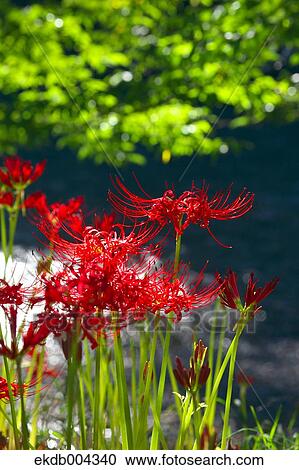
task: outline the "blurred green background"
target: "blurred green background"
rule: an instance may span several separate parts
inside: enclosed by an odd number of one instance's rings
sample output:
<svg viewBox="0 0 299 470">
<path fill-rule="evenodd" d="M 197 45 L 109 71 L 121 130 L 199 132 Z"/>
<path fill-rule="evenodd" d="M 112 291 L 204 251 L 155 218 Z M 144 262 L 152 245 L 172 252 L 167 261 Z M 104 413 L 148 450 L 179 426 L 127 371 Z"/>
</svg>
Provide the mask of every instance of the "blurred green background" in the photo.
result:
<svg viewBox="0 0 299 470">
<path fill-rule="evenodd" d="M 112 163 L 116 166 L 129 162 L 140 164 L 155 157 L 167 163 L 170 159 L 181 156 L 226 154 L 229 150 L 236 151 L 241 144 L 229 132 L 225 139 L 220 130 L 261 123 L 266 119 L 282 122 L 295 120 L 299 113 L 297 92 L 299 77 L 295 70 L 299 62 L 298 38 L 299 4 L 298 0 L 153 0 L 149 1 L 135 0 L 71 0 L 34 2 L 1 0 L 0 67 L 0 144 L 1 152 L 12 152 L 22 146 L 31 148 L 41 146 L 50 141 L 62 148 L 71 147 L 79 158 L 91 158 L 98 162 Z"/>
</svg>

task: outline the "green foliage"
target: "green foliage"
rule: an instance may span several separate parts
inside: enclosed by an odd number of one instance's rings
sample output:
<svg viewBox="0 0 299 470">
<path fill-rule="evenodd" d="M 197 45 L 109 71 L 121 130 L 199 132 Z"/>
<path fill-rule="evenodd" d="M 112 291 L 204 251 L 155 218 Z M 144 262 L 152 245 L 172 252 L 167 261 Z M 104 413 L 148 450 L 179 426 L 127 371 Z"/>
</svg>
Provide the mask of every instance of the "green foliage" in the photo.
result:
<svg viewBox="0 0 299 470">
<path fill-rule="evenodd" d="M 295 410 L 294 414 L 285 430 L 285 425 L 281 422 L 281 417 L 282 407 L 279 408 L 272 423 L 268 421 L 261 423 L 257 416 L 255 408 L 251 405 L 250 409 L 256 425 L 256 429 L 244 429 L 240 431 L 247 431 L 245 439 L 242 444 L 242 449 L 263 450 L 299 450 L 299 434 L 293 429 L 295 422 L 292 423 L 293 416 L 296 420 L 298 414 L 298 410 Z M 238 430 L 235 435 L 241 432 Z"/>
<path fill-rule="evenodd" d="M 183 155 L 225 153 L 230 149 L 221 136 L 221 129 L 259 123 L 271 115 L 281 121 L 298 118 L 298 88 L 299 76 L 294 69 L 299 63 L 297 26 L 299 19 L 299 3 L 295 0 L 184 0 L 90 0 L 86 2 L 75 0 L 32 2 L 26 7 L 26 2 L 1 0 L 0 63 L 0 143 L 2 152 L 12 152 L 19 146 L 34 146 L 53 138 L 59 147 L 72 147 L 81 158 L 92 157 L 98 162 L 112 162 L 118 166 L 127 161 L 143 164 L 149 149 L 160 157 L 163 151 L 167 150 L 167 158 Z"/>
</svg>

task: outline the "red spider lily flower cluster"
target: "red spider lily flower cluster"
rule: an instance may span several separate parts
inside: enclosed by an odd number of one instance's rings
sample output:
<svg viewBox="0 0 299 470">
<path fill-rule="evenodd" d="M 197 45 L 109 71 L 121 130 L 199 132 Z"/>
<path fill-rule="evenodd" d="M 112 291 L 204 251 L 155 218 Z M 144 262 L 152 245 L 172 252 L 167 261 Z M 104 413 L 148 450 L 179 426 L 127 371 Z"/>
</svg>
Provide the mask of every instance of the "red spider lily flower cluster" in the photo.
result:
<svg viewBox="0 0 299 470">
<path fill-rule="evenodd" d="M 31 295 L 29 291 L 24 289 L 23 288 L 22 284 L 13 285 L 9 285 L 3 278 L 0 282 L 0 305 L 9 326 L 10 339 L 9 340 L 1 334 L 0 337 L 0 355 L 3 355 L 11 359 L 23 354 L 29 349 L 44 342 L 51 332 L 45 323 L 41 324 L 37 321 L 31 321 L 26 328 L 23 324 L 18 328 L 18 317 L 19 309 L 25 308 L 27 302 L 27 298 Z"/>
<path fill-rule="evenodd" d="M 201 340 L 197 343 L 195 343 L 192 357 L 190 359 L 190 363 L 189 368 L 184 368 L 182 361 L 179 357 L 176 357 L 176 367 L 174 370 L 174 374 L 178 382 L 182 385 L 184 389 L 189 391 L 191 393 L 196 393 L 199 388 L 205 384 L 209 376 L 210 372 L 209 364 L 205 359 L 207 349 L 204 345 Z"/>
<path fill-rule="evenodd" d="M 34 387 L 37 383 L 35 381 L 31 381 L 31 382 L 20 385 L 15 382 L 11 382 L 10 387 L 11 385 L 11 392 L 14 398 L 19 398 L 22 394 L 28 396 L 28 394 L 31 394 L 35 392 L 29 392 L 30 388 Z M 0 376 L 0 401 L 9 401 L 9 388 L 8 383 L 6 379 Z"/>
<path fill-rule="evenodd" d="M 12 255 L 12 250 L 13 242 L 15 230 L 14 224 L 18 217 L 18 214 L 21 208 L 24 215 L 24 208 L 25 190 L 41 176 L 44 170 L 46 162 L 44 161 L 38 163 L 34 166 L 30 161 L 24 160 L 18 156 L 12 156 L 4 158 L 4 166 L 0 170 L 0 208 L 3 212 L 1 222 L 1 232 L 4 237 L 2 241 L 2 246 L 6 260 Z M 12 238 L 9 241 L 9 246 L 7 246 L 5 241 L 7 237 Z M 6 235 L 6 224 L 9 225 L 8 231 L 9 235 Z"/>
<path fill-rule="evenodd" d="M 219 191 L 209 198 L 207 185 L 194 186 L 177 197 L 173 189 L 167 189 L 161 197 L 153 199 L 143 191 L 143 197 L 134 194 L 117 178 L 115 185 L 119 194 L 110 193 L 110 200 L 115 209 L 134 221 L 133 227 L 117 223 L 115 214 L 106 214 L 101 218 L 95 216 L 93 226 L 85 226 L 82 207 L 83 197 L 72 198 L 65 203 L 48 203 L 46 195 L 40 192 L 24 197 L 23 191 L 43 173 L 45 162 L 34 165 L 16 156 L 4 159 L 4 168 L 0 169 L 0 181 L 4 186 L 0 193 L 0 205 L 10 210 L 29 209 L 38 228 L 45 235 L 50 254 L 38 264 L 36 286 L 26 293 L 21 284 L 9 286 L 5 280 L 0 283 L 0 303 L 10 328 L 10 345 L 0 336 L 0 353 L 13 358 L 44 342 L 50 334 L 59 335 L 67 342 L 76 325 L 80 325 L 83 338 L 87 337 L 96 348 L 99 335 L 117 331 L 134 321 L 144 320 L 147 315 L 166 316 L 173 321 L 180 321 L 183 315 L 208 305 L 220 294 L 222 303 L 228 307 L 249 310 L 253 315 L 260 308 L 258 303 L 274 289 L 277 279 L 258 289 L 252 274 L 247 287 L 244 304 L 242 306 L 234 272 L 230 272 L 223 282 L 220 276 L 208 285 L 203 285 L 203 270 L 192 283 L 187 268 L 183 263 L 163 264 L 157 261 L 161 254 L 161 244 L 154 244 L 154 239 L 165 225 L 172 224 L 177 235 L 181 236 L 188 226 L 193 224 L 205 229 L 216 239 L 210 228 L 211 220 L 229 220 L 241 217 L 252 208 L 254 195 L 244 189 L 236 198 L 231 198 L 231 187 L 224 191 Z M 28 308 L 39 305 L 42 313 L 20 331 L 17 326 L 18 309 L 24 308 L 24 304 Z M 201 354 L 195 350 L 189 373 L 177 359 L 177 372 L 186 386 L 188 374 L 189 389 L 195 380 L 193 375 Z M 209 369 L 206 363 L 201 366 L 200 379 L 203 383 L 208 377 Z M 52 259 L 59 262 L 56 271 L 52 271 Z"/>
<path fill-rule="evenodd" d="M 40 162 L 33 166 L 30 161 L 24 160 L 20 157 L 16 155 L 4 158 L 4 167 L 0 169 L 0 180 L 3 185 L 12 189 L 20 190 L 24 190 L 28 186 L 34 182 L 41 176 L 44 171 L 46 163 L 45 161 Z"/>
<path fill-rule="evenodd" d="M 33 303 L 45 302 L 45 315 L 43 319 L 49 325 L 53 318 L 60 322 L 62 316 L 65 321 L 60 324 L 61 331 L 71 331 L 74 319 L 80 322 L 84 337 L 88 338 L 93 346 L 97 346 L 96 339 L 99 333 L 107 334 L 107 331 L 118 330 L 133 321 L 142 320 L 149 314 L 158 315 L 173 313 L 176 321 L 180 320 L 183 313 L 195 308 L 200 308 L 207 305 L 215 299 L 219 290 L 219 286 L 216 280 L 209 285 L 201 288 L 203 273 L 201 272 L 197 280 L 190 284 L 186 272 L 175 276 L 171 265 L 156 266 L 152 252 L 143 245 L 151 239 L 152 231 L 146 228 L 141 228 L 126 235 L 122 230 L 107 232 L 99 231 L 91 227 L 86 227 L 81 236 L 77 235 L 72 242 L 59 236 L 52 240 L 53 256 L 62 261 L 62 269 L 52 274 L 42 273 L 40 278 L 42 286 L 41 293 L 32 299 Z M 60 334 L 58 330 L 53 333 Z"/>
<path fill-rule="evenodd" d="M 261 308 L 260 302 L 268 296 L 275 288 L 279 281 L 279 279 L 275 278 L 261 287 L 257 287 L 258 282 L 254 277 L 253 273 L 250 274 L 243 302 L 242 302 L 237 283 L 237 277 L 236 273 L 230 270 L 224 280 L 219 275 L 218 279 L 222 286 L 219 294 L 221 303 L 227 307 L 238 310 L 242 313 L 249 312 L 251 316 L 254 316 Z"/>
<path fill-rule="evenodd" d="M 81 265 L 98 259 L 98 257 L 113 264 L 117 264 L 118 261 L 127 260 L 128 256 L 137 255 L 142 253 L 144 245 L 150 242 L 157 232 L 154 231 L 150 228 L 146 227 L 136 230 L 132 230 L 127 236 L 123 227 L 119 226 L 114 230 L 108 232 L 104 231 L 100 231 L 91 226 L 87 226 L 79 233 L 73 231 L 64 226 L 64 232 L 69 238 L 64 238 L 59 235 L 53 238 L 53 232 L 50 226 L 46 225 L 40 225 L 40 229 L 49 240 L 57 259 L 61 261 L 66 260 L 73 264 L 78 263 Z"/>
<path fill-rule="evenodd" d="M 12 304 L 17 306 L 22 304 L 23 302 L 24 294 L 22 290 L 22 285 L 21 283 L 14 285 L 9 285 L 8 282 L 3 279 L 0 279 L 0 304 L 1 306 L 9 304 Z"/>
<path fill-rule="evenodd" d="M 156 270 L 152 275 L 153 280 L 152 285 L 153 302 L 156 312 L 163 311 L 167 314 L 173 312 L 176 316 L 176 321 L 180 321 L 182 317 L 182 313 L 208 306 L 217 296 L 220 288 L 215 281 L 206 286 L 200 287 L 203 280 L 203 272 L 204 268 L 193 282 L 189 282 L 189 274 L 181 262 L 181 271 L 179 275 L 173 273 L 173 269 L 165 269 L 165 267 Z"/>
<path fill-rule="evenodd" d="M 0 207 L 12 207 L 14 204 L 14 195 L 10 192 L 4 190 L 0 190 Z"/>
<path fill-rule="evenodd" d="M 56 202 L 49 205 L 45 194 L 41 192 L 31 194 L 27 197 L 24 203 L 24 207 L 27 209 L 34 209 L 38 215 L 37 222 L 38 224 L 45 225 L 53 232 L 51 236 L 54 236 L 65 224 L 73 230 L 78 232 L 82 231 L 83 223 L 83 214 L 81 209 L 83 202 L 83 197 L 79 196 L 71 199 L 65 203 Z"/>
<path fill-rule="evenodd" d="M 113 229 L 119 225 L 116 222 L 116 214 L 114 213 L 105 213 L 101 216 L 97 215 L 95 215 L 94 220 L 94 225 L 96 229 L 102 232 L 109 232 L 113 231 Z"/>
<path fill-rule="evenodd" d="M 126 216 L 133 219 L 149 220 L 157 223 L 162 228 L 171 222 L 177 234 L 181 235 L 189 225 L 193 224 L 206 229 L 215 240 L 221 244 L 215 237 L 210 228 L 210 220 L 229 220 L 241 217 L 251 209 L 253 204 L 254 195 L 244 189 L 236 198 L 230 201 L 231 191 L 231 187 L 225 190 L 215 193 L 213 197 L 209 199 L 208 192 L 208 187 L 205 183 L 199 188 L 193 184 L 191 190 L 185 191 L 177 197 L 173 189 L 167 189 L 161 197 L 157 198 L 152 198 L 143 191 L 145 197 L 141 197 L 133 193 L 117 178 L 115 186 L 119 194 L 109 193 L 110 200 L 114 208 Z"/>
</svg>

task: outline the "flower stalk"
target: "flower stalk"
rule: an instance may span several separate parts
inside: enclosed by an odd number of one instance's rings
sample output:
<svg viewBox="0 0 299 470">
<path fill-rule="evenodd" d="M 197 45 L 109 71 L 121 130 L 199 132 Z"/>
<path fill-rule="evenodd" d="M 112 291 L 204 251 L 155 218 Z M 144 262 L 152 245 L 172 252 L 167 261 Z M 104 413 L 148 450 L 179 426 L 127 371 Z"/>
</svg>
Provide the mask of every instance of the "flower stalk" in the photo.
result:
<svg viewBox="0 0 299 470">
<path fill-rule="evenodd" d="M 159 380 L 157 397 L 155 409 L 158 422 L 161 415 L 163 400 L 165 385 L 168 362 L 170 344 L 172 329 L 172 316 L 171 312 L 168 318 L 167 317 L 165 338 L 163 346 L 163 352 L 162 361 Z M 178 274 L 180 260 L 181 248 L 181 244 L 182 238 L 180 234 L 176 234 L 175 254 L 174 263 L 174 273 L 175 279 Z M 154 423 L 150 446 L 150 450 L 158 450 L 158 428 L 156 423 Z"/>
</svg>

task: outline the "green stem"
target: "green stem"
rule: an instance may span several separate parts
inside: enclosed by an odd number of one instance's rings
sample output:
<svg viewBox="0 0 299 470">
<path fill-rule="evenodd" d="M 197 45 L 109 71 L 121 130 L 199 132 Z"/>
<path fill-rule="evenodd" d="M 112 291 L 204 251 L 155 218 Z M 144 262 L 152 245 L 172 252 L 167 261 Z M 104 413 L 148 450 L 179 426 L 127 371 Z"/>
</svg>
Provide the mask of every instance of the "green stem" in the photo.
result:
<svg viewBox="0 0 299 470">
<path fill-rule="evenodd" d="M 36 358 L 37 358 L 37 376 L 39 383 L 36 384 L 36 394 L 35 394 L 33 410 L 31 425 L 31 429 L 29 441 L 32 448 L 35 449 L 36 445 L 37 437 L 37 432 L 38 414 L 40 403 L 40 383 L 42 383 L 43 375 L 45 350 L 43 349 L 38 357 L 36 350 L 34 351 L 33 362 L 33 366 Z"/>
<path fill-rule="evenodd" d="M 74 402 L 75 402 L 74 397 L 76 397 L 76 380 L 78 361 L 78 355 L 77 324 L 72 333 L 71 342 L 71 347 L 69 353 L 68 359 L 67 382 L 67 422 L 66 437 L 67 449 L 71 450 L 73 434 L 73 424 Z"/>
<path fill-rule="evenodd" d="M 161 427 L 161 423 L 156 414 L 154 402 L 153 398 L 151 396 L 150 400 L 151 408 L 152 409 L 154 422 L 156 422 L 156 426 L 158 427 L 159 431 L 159 439 L 163 450 L 167 450 L 168 448 L 167 444 L 163 431 Z"/>
<path fill-rule="evenodd" d="M 94 403 L 93 378 L 92 373 L 92 364 L 90 351 L 88 341 L 86 338 L 83 342 L 84 352 L 85 364 L 84 369 L 81 369 L 81 373 L 83 373 L 83 378 L 85 387 L 88 395 L 89 401 L 89 409 L 93 411 Z M 85 399 L 85 404 L 87 401 L 85 397 Z"/>
<path fill-rule="evenodd" d="M 176 449 L 179 450 L 183 450 L 185 440 L 186 432 L 189 426 L 193 410 L 192 395 L 187 392 L 186 391 L 186 396 L 184 400 L 183 405 L 182 419 L 180 427 L 176 445 Z"/>
<path fill-rule="evenodd" d="M 170 343 L 172 328 L 172 324 L 171 313 L 167 321 L 166 332 L 164 344 L 162 362 L 161 366 L 157 397 L 156 404 L 156 414 L 159 421 L 161 415 L 165 385 L 169 354 Z M 179 269 L 180 256 L 181 250 L 181 243 L 182 239 L 181 235 L 177 234 L 176 235 L 175 253 L 174 264 L 174 276 L 177 277 Z M 155 450 L 158 448 L 159 430 L 155 422 L 154 425 L 151 440 L 150 450 Z"/>
<path fill-rule="evenodd" d="M 100 384 L 101 380 L 101 351 L 102 347 L 101 340 L 99 337 L 98 345 L 96 349 L 95 372 L 95 388 L 94 395 L 93 424 L 93 450 L 97 450 L 102 448 L 102 431 L 100 411 L 100 392 L 101 388 Z"/>
<path fill-rule="evenodd" d="M 24 395 L 24 386 L 22 376 L 22 371 L 21 366 L 22 358 L 18 357 L 16 361 L 17 366 L 17 370 L 18 380 L 20 391 L 21 413 L 22 438 L 23 446 L 24 450 L 28 450 L 29 448 L 29 437 L 27 423 L 27 419 L 25 406 Z"/>
<path fill-rule="evenodd" d="M 174 264 L 174 271 L 175 275 L 177 275 L 179 267 L 180 258 L 181 248 L 181 243 L 182 239 L 181 235 L 177 234 L 176 235 L 175 253 Z"/>
<path fill-rule="evenodd" d="M 138 416 L 138 411 L 137 404 L 138 406 L 137 393 L 137 388 L 136 373 L 137 367 L 136 360 L 136 356 L 134 340 L 132 338 L 130 341 L 130 353 L 132 364 L 132 366 L 131 371 L 132 369 L 131 378 L 131 397 L 132 401 L 133 419 L 133 432 L 134 434 L 137 430 Z"/>
<path fill-rule="evenodd" d="M 219 386 L 227 366 L 231 356 L 234 348 L 235 342 L 238 342 L 240 336 L 245 326 L 244 322 L 238 324 L 236 333 L 228 349 L 217 376 L 214 383 L 208 405 L 203 416 L 201 423 L 199 432 L 199 436 L 201 436 L 205 426 L 208 420 L 214 402 L 217 397 Z M 197 444 L 196 439 L 193 448 L 195 449 Z"/>
<path fill-rule="evenodd" d="M 5 409 L 5 403 L 0 403 L 0 412 L 3 419 L 3 423 L 4 422 L 6 421 L 12 428 L 13 424 L 11 420 L 10 417 L 6 412 Z M 1 427 L 1 433 L 3 434 L 5 433 L 5 429 Z"/>
<path fill-rule="evenodd" d="M 1 207 L 0 212 L 1 232 L 1 243 L 2 249 L 5 259 L 5 264 L 6 264 L 8 259 L 7 246 L 7 239 L 6 226 L 6 222 L 4 209 L 5 208 Z"/>
<path fill-rule="evenodd" d="M 120 444 L 121 438 L 119 430 L 120 420 L 119 404 L 118 391 L 116 386 L 108 387 L 107 405 L 107 409 L 110 410 L 109 418 L 109 422 L 111 430 L 111 439 L 110 448 L 116 450 L 121 449 Z M 116 380 L 116 375 L 115 368 L 110 365 L 109 372 L 111 372 L 112 383 L 116 385 L 117 378 Z"/>
<path fill-rule="evenodd" d="M 162 361 L 159 380 L 157 396 L 156 405 L 156 415 L 159 421 L 160 421 L 161 414 L 162 408 L 167 369 L 168 363 L 170 342 L 172 329 L 172 325 L 171 321 L 167 321 L 167 327 L 164 344 Z M 150 450 L 158 450 L 159 430 L 155 422 L 154 425 L 151 439 Z"/>
<path fill-rule="evenodd" d="M 11 427 L 13 427 L 13 423 L 11 419 L 10 420 L 10 416 L 6 413 L 5 409 L 3 409 L 0 405 L 0 413 L 6 421 Z M 21 439 L 21 433 L 18 429 L 18 433 Z M 34 450 L 33 447 L 32 450 Z"/>
<path fill-rule="evenodd" d="M 7 357 L 4 354 L 3 359 L 4 365 L 7 383 L 8 388 L 9 400 L 12 422 L 13 426 L 13 430 L 15 445 L 15 447 L 18 451 L 20 448 L 19 432 L 17 424 L 17 418 L 14 398 L 11 385 L 11 380 L 10 369 Z M 0 338 L 3 339 L 3 335 L 1 326 L 1 322 L 0 324 Z"/>
<path fill-rule="evenodd" d="M 149 360 L 148 355 L 148 350 L 152 351 L 153 347 L 153 343 L 151 343 L 151 347 L 149 350 L 149 345 L 148 341 L 147 332 L 145 331 L 141 331 L 139 337 L 140 341 L 139 354 L 139 363 L 138 384 L 138 396 L 139 398 L 143 395 L 144 391 L 144 378 L 143 380 L 144 373 L 144 369 L 145 363 Z M 154 327 L 154 336 L 155 334 L 155 325 Z M 156 319 L 155 317 L 155 321 L 156 323 Z M 151 352 L 150 355 L 151 357 Z"/>
<path fill-rule="evenodd" d="M 179 388 L 173 370 L 173 366 L 172 361 L 170 356 L 168 356 L 168 365 L 167 369 L 171 385 L 172 391 L 174 394 L 176 407 L 178 415 L 181 419 L 182 411 L 182 406 L 180 398 L 178 396 L 179 392 Z M 165 340 L 163 335 L 162 332 L 159 332 L 159 338 L 161 342 L 162 348 L 164 351 L 164 342 Z"/>
<path fill-rule="evenodd" d="M 81 449 L 84 450 L 88 449 L 87 448 L 86 433 L 86 421 L 84 401 L 84 389 L 83 374 L 81 370 L 81 368 L 79 368 L 79 384 L 78 405 L 78 409 L 80 428 Z"/>
<path fill-rule="evenodd" d="M 219 338 L 217 354 L 215 368 L 213 376 L 214 381 L 217 377 L 221 366 L 221 362 L 223 354 L 223 349 L 226 330 L 227 318 L 227 317 L 226 313 L 223 317 L 221 324 L 221 330 Z M 208 425 L 211 430 L 214 426 L 214 422 L 215 418 L 217 403 L 217 395 L 216 398 L 211 406 L 211 410 L 210 412 Z"/>
<path fill-rule="evenodd" d="M 156 347 L 157 349 L 158 328 L 159 318 L 156 316 L 154 324 L 154 332 L 151 344 L 150 356 L 148 364 L 147 372 L 145 382 L 145 386 L 142 394 L 139 398 L 140 400 L 140 404 L 139 423 L 135 448 L 138 449 L 144 448 L 146 442 L 147 428 L 147 419 L 149 407 L 152 376 L 152 373 L 155 359 Z M 142 376 L 140 380 L 144 380 Z M 144 363 L 143 368 L 144 370 Z"/>
<path fill-rule="evenodd" d="M 179 393 L 179 389 L 173 370 L 173 366 L 170 356 L 168 359 L 168 373 L 170 380 L 171 385 L 173 393 L 174 393 L 176 408 L 179 418 L 181 418 L 182 411 L 181 408 L 181 403 L 180 399 L 177 394 Z"/>
<path fill-rule="evenodd" d="M 13 252 L 14 242 L 17 224 L 18 221 L 19 209 L 17 205 L 19 196 L 17 196 L 16 203 L 16 208 L 14 211 L 10 213 L 9 220 L 9 233 L 8 252 L 8 256 L 13 256 Z"/>
<path fill-rule="evenodd" d="M 199 400 L 198 400 L 196 392 L 194 393 L 192 393 L 193 411 L 194 425 L 194 437 L 196 441 L 197 439 L 198 433 L 200 425 L 200 410 L 198 410 L 198 406 Z"/>
<path fill-rule="evenodd" d="M 133 448 L 133 436 L 129 402 L 124 363 L 123 355 L 121 338 L 119 333 L 115 331 L 114 340 L 114 347 L 116 367 L 117 383 L 119 395 L 121 410 L 121 422 L 122 442 L 122 446 L 123 450 L 128 450 Z"/>
<path fill-rule="evenodd" d="M 221 450 L 225 450 L 227 446 L 227 441 L 229 429 L 229 423 L 231 404 L 233 384 L 236 358 L 237 353 L 239 336 L 237 338 L 234 344 L 230 360 L 230 363 L 228 379 L 227 389 L 225 405 L 225 409 L 223 427 L 222 433 Z"/>
<path fill-rule="evenodd" d="M 212 384 L 214 369 L 214 357 L 215 341 L 216 327 L 216 323 L 215 312 L 213 312 L 211 329 L 209 341 L 208 354 L 208 361 L 210 369 L 210 373 L 206 384 L 206 396 L 205 398 L 208 403 L 210 395 L 211 394 Z"/>
<path fill-rule="evenodd" d="M 9 395 L 9 399 L 11 414 L 13 426 L 13 430 L 15 443 L 16 450 L 20 449 L 19 433 L 17 425 L 17 420 L 15 406 L 14 398 L 11 385 L 11 380 L 9 366 L 7 359 L 4 355 L 3 358 L 4 363 L 5 367 L 5 371 L 7 380 L 8 391 Z"/>
</svg>

